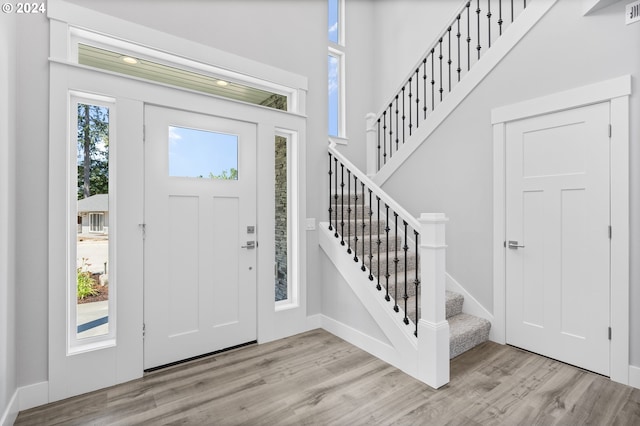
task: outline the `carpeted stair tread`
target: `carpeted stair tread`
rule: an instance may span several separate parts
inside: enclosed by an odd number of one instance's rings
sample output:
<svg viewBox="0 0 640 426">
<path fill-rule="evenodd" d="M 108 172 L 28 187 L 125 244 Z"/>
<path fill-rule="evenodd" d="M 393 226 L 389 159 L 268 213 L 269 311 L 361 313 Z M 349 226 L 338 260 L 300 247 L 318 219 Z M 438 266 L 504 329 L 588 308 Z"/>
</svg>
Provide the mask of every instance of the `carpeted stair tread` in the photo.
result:
<svg viewBox="0 0 640 426">
<path fill-rule="evenodd" d="M 377 213 L 369 217 L 370 209 L 367 198 L 363 207 L 361 194 L 358 194 L 358 200 L 356 204 L 356 195 L 345 192 L 344 196 L 340 194 L 332 200 L 331 225 L 338 228 L 339 239 L 345 247 L 351 246 L 350 257 L 358 257 L 358 263 L 362 264 L 364 258 L 365 273 L 373 275 L 373 285 L 381 284 L 380 298 L 387 292 L 386 265 L 389 265 L 389 274 L 388 284 L 391 308 L 397 303 L 400 311 L 399 315 L 404 315 L 405 301 L 403 297 L 405 290 L 404 285 L 407 280 L 407 299 L 406 303 L 407 317 L 414 324 L 416 320 L 416 301 L 415 288 L 416 270 L 419 266 L 412 246 L 408 247 L 406 265 L 402 237 L 393 231 L 386 233 L 385 228 L 386 224 L 384 216 L 378 221 Z M 488 340 L 491 322 L 462 312 L 464 296 L 456 292 L 446 291 L 445 309 L 450 331 L 450 358 L 453 358 L 474 347 Z M 394 261 L 396 254 L 399 260 L 396 268 Z M 380 276 L 378 281 L 378 265 L 380 265 Z M 361 228 L 364 221 L 364 236 Z M 344 227 L 340 224 L 344 219 Z M 418 314 L 421 306 L 417 306 Z M 346 200 L 343 207 L 342 200 Z M 355 234 L 357 229 L 357 243 Z"/>
<path fill-rule="evenodd" d="M 385 221 L 381 220 L 372 219 L 370 224 L 369 217 L 364 220 L 360 219 L 356 220 L 353 217 L 350 221 L 345 218 L 343 227 L 341 220 L 339 219 L 337 224 L 338 228 L 338 232 L 346 237 L 347 235 L 351 236 L 355 235 L 357 230 L 358 237 L 362 239 L 363 231 L 362 223 L 364 222 L 364 235 L 369 237 L 370 233 L 369 230 L 372 229 L 371 235 L 374 237 L 371 243 L 376 244 L 377 242 L 378 229 L 383 230 L 385 226 Z"/>
<path fill-rule="evenodd" d="M 450 331 L 450 359 L 451 359 L 488 340 L 491 324 L 488 320 L 467 314 L 461 313 L 448 319 Z"/>
<path fill-rule="evenodd" d="M 446 303 L 445 307 L 446 311 L 446 318 L 448 319 L 452 317 L 462 313 L 462 309 L 464 298 L 461 294 L 454 292 L 446 291 Z M 408 316 L 413 322 L 415 319 L 415 294 L 412 293 L 408 300 Z M 393 292 L 391 289 L 391 294 L 393 297 Z"/>
</svg>

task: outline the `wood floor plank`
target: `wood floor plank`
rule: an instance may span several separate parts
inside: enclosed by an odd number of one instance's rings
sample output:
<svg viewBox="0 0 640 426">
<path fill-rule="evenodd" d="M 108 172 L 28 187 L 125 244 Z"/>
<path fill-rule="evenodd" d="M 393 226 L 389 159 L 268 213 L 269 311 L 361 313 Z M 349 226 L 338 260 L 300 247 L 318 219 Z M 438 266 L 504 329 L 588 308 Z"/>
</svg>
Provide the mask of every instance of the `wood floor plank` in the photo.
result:
<svg viewBox="0 0 640 426">
<path fill-rule="evenodd" d="M 487 342 L 451 361 L 451 382 L 438 390 L 434 390 L 391 366 L 323 330 L 313 331 L 262 345 L 252 345 L 149 373 L 138 380 L 21 412 L 15 425 L 367 425 L 583 425 L 640 425 L 640 390 L 612 382 L 608 378 L 512 347 Z"/>
</svg>

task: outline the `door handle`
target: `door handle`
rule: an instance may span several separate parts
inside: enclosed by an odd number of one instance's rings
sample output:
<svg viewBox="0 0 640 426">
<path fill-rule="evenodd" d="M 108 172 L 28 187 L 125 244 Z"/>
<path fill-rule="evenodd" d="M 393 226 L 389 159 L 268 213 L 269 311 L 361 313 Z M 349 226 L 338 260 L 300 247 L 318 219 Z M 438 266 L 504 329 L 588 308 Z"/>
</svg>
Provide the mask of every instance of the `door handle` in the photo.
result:
<svg viewBox="0 0 640 426">
<path fill-rule="evenodd" d="M 241 246 L 241 248 L 252 249 L 254 249 L 256 246 L 255 241 L 247 241 L 246 245 Z"/>
<path fill-rule="evenodd" d="M 518 241 L 515 241 L 512 240 L 508 241 L 508 248 L 511 249 L 517 250 L 519 248 L 525 248 L 525 246 L 523 245 L 518 245 Z"/>
</svg>

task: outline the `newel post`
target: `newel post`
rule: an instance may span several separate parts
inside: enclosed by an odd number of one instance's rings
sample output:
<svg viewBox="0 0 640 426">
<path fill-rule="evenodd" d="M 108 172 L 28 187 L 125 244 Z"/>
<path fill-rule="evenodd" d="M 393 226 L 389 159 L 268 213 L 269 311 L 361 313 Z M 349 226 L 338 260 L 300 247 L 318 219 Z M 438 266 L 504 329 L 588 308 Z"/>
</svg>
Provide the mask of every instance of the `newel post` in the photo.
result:
<svg viewBox="0 0 640 426">
<path fill-rule="evenodd" d="M 377 173 L 377 154 L 378 150 L 377 143 L 377 134 L 375 125 L 376 121 L 376 117 L 374 113 L 368 113 L 365 118 L 366 118 L 366 175 L 371 178 Z"/>
<path fill-rule="evenodd" d="M 418 374 L 423 381 L 434 388 L 438 388 L 449 382 L 449 325 L 446 319 L 445 306 L 445 255 L 446 251 L 445 236 L 445 225 L 448 220 L 443 213 L 422 213 L 418 220 L 421 225 L 420 233 L 419 256 L 421 275 L 420 291 L 421 317 L 418 323 Z"/>
</svg>

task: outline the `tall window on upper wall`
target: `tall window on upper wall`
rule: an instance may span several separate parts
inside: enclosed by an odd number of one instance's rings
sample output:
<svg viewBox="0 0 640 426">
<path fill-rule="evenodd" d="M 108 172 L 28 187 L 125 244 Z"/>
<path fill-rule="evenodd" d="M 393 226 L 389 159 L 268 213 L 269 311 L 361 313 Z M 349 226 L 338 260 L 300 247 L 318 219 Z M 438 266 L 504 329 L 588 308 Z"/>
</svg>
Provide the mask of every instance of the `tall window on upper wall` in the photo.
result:
<svg viewBox="0 0 640 426">
<path fill-rule="evenodd" d="M 345 137 L 344 103 L 344 56 L 344 0 L 328 0 L 328 132 L 329 136 L 338 137 Z"/>
</svg>

